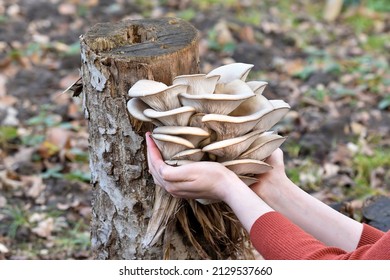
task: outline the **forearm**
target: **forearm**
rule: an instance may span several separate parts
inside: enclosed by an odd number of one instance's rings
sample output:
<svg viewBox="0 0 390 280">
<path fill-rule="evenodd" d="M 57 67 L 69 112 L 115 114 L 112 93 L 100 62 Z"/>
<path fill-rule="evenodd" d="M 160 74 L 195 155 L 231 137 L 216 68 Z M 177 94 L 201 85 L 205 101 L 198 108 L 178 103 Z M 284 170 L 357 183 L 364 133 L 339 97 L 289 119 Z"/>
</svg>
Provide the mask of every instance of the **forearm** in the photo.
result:
<svg viewBox="0 0 390 280">
<path fill-rule="evenodd" d="M 245 185 L 242 181 L 238 179 L 237 181 L 230 181 L 228 186 L 226 188 L 226 192 L 227 194 L 223 200 L 225 201 L 233 211 L 245 229 L 249 232 L 252 226 L 257 219 L 264 214 L 268 212 L 274 211 L 271 207 L 264 202 L 258 195 Z"/>
<path fill-rule="evenodd" d="M 295 224 L 328 246 L 335 246 L 347 251 L 351 251 L 355 249 L 359 242 L 363 228 L 362 224 L 340 213 L 303 191 L 286 177 L 281 177 L 277 183 L 273 182 L 269 184 L 264 184 L 259 194 L 268 205 L 285 216 Z"/>
</svg>

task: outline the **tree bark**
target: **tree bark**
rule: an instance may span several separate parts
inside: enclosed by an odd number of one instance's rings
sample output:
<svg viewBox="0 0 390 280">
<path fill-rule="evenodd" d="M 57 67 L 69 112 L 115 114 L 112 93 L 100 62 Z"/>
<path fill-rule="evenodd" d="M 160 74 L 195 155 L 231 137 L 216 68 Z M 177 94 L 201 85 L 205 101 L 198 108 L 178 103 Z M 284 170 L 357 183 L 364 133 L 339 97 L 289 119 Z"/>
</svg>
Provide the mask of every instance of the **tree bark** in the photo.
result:
<svg viewBox="0 0 390 280">
<path fill-rule="evenodd" d="M 174 77 L 179 75 L 199 73 L 198 32 L 193 26 L 181 20 L 173 18 L 166 18 L 98 24 L 94 26 L 85 34 L 80 37 L 84 102 L 84 113 L 89 122 L 89 134 L 91 181 L 93 191 L 91 231 L 92 256 L 97 259 L 163 259 L 163 248 L 161 242 L 151 247 L 142 246 L 142 242 L 152 211 L 155 192 L 155 186 L 147 170 L 145 151 L 144 134 L 152 129 L 151 124 L 144 124 L 132 118 L 127 111 L 128 89 L 137 81 L 141 79 L 155 80 L 170 85 Z M 171 247 L 169 259 L 199 259 L 198 253 L 174 227 L 171 231 Z"/>
</svg>

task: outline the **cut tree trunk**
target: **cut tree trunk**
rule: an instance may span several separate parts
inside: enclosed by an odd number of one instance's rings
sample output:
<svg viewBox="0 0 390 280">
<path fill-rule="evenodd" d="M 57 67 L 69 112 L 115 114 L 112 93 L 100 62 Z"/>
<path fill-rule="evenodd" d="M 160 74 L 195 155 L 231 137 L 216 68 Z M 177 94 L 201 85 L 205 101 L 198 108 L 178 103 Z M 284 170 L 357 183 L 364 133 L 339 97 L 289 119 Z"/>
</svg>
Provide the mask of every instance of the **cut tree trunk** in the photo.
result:
<svg viewBox="0 0 390 280">
<path fill-rule="evenodd" d="M 128 113 L 126 104 L 129 99 L 127 93 L 129 88 L 140 79 L 155 80 L 170 85 L 174 77 L 179 75 L 199 73 L 198 32 L 192 25 L 179 19 L 165 18 L 97 24 L 80 37 L 82 65 L 82 74 L 84 101 L 84 113 L 89 122 L 89 134 L 91 181 L 93 191 L 91 232 L 92 256 L 97 259 L 164 259 L 162 242 L 157 243 L 153 246 L 143 246 L 142 241 L 151 217 L 155 194 L 155 186 L 151 177 L 147 171 L 146 152 L 144 137 L 145 132 L 151 130 L 152 126 L 135 120 Z M 170 259 L 200 259 L 198 253 L 174 227 L 170 232 Z"/>
</svg>

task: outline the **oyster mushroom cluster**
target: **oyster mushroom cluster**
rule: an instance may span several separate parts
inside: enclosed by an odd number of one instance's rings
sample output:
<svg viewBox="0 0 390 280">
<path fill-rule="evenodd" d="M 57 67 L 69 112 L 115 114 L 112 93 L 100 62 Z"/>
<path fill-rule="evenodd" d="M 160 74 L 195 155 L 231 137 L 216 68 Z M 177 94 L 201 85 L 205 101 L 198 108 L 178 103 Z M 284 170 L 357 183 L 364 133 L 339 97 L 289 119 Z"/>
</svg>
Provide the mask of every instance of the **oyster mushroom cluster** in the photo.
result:
<svg viewBox="0 0 390 280">
<path fill-rule="evenodd" d="M 199 161 L 215 161 L 219 162 L 237 174 L 248 186 L 257 181 L 255 175 L 269 171 L 273 167 L 263 161 L 285 141 L 285 137 L 279 135 L 270 129 L 283 118 L 290 108 L 289 104 L 281 100 L 269 100 L 261 94 L 268 83 L 263 81 L 245 81 L 253 65 L 242 63 L 233 63 L 216 68 L 207 74 L 182 75 L 174 78 L 172 85 L 168 86 L 166 84 L 150 80 L 139 80 L 129 89 L 128 93 L 131 98 L 127 104 L 128 111 L 135 118 L 141 121 L 153 123 L 156 127 L 151 135 L 159 149 L 164 160 L 171 165 L 181 165 Z M 201 203 L 207 204 L 213 202 L 199 199 Z"/>
</svg>

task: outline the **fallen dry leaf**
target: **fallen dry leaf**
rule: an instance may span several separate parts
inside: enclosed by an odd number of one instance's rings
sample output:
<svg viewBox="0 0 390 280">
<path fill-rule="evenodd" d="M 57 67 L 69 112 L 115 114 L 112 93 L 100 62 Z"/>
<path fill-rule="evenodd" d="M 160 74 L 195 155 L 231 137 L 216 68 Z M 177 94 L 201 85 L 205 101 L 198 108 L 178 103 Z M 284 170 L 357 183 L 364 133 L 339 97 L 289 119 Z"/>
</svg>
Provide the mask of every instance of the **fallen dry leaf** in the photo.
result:
<svg viewBox="0 0 390 280">
<path fill-rule="evenodd" d="M 34 147 L 21 147 L 18 152 L 14 154 L 11 156 L 7 156 L 4 160 L 4 164 L 6 168 L 10 170 L 14 170 L 19 164 L 23 162 L 27 162 L 31 161 L 33 153 L 35 152 L 36 148 Z"/>
<path fill-rule="evenodd" d="M 5 254 L 9 252 L 9 250 L 4 244 L 0 243 L 0 253 Z"/>
<path fill-rule="evenodd" d="M 0 208 L 4 208 L 7 204 L 7 200 L 4 196 L 0 195 Z"/>
<path fill-rule="evenodd" d="M 60 149 L 66 149 L 70 147 L 70 140 L 72 136 L 72 132 L 64 128 L 58 127 L 53 127 L 49 129 L 48 130 L 46 136 L 46 141 L 51 143 L 56 146 Z"/>
<path fill-rule="evenodd" d="M 40 237 L 46 238 L 50 237 L 52 232 L 54 228 L 54 219 L 51 217 L 39 222 L 37 226 L 38 227 L 33 228 L 32 231 L 34 233 Z"/>
<path fill-rule="evenodd" d="M 0 172 L 0 189 L 14 191 L 21 189 L 23 187 L 23 183 L 19 181 L 9 178 L 9 173 L 7 170 L 3 170 L 1 171 Z"/>
<path fill-rule="evenodd" d="M 217 42 L 221 45 L 225 45 L 230 43 L 234 43 L 235 41 L 231 32 L 225 20 L 221 20 L 214 27 L 217 34 Z"/>
<path fill-rule="evenodd" d="M 38 176 L 22 176 L 22 181 L 26 183 L 28 190 L 27 188 L 26 195 L 29 197 L 33 198 L 37 198 L 41 193 L 41 192 L 45 190 L 46 186 L 43 182 L 42 178 Z"/>
<path fill-rule="evenodd" d="M 63 15 L 72 15 L 76 14 L 77 10 L 76 6 L 74 4 L 68 3 L 63 3 L 58 6 L 58 12 Z"/>
<path fill-rule="evenodd" d="M 254 30 L 252 26 L 247 25 L 241 28 L 239 35 L 240 35 L 240 39 L 251 44 L 252 44 L 256 43 L 255 34 Z"/>
</svg>

